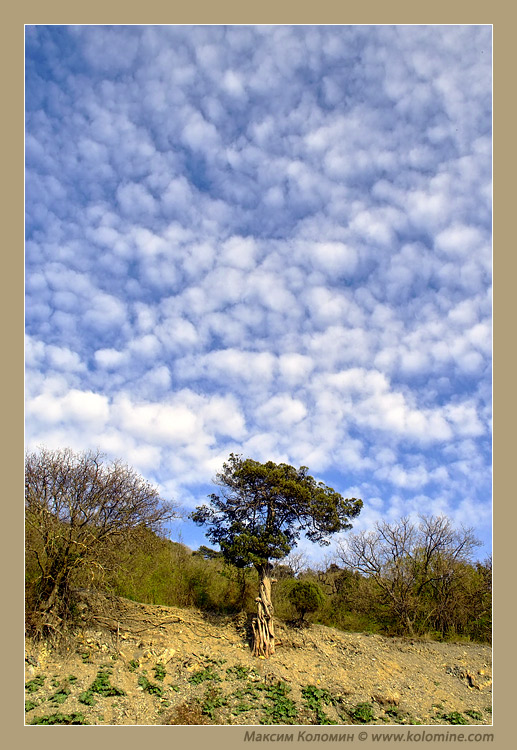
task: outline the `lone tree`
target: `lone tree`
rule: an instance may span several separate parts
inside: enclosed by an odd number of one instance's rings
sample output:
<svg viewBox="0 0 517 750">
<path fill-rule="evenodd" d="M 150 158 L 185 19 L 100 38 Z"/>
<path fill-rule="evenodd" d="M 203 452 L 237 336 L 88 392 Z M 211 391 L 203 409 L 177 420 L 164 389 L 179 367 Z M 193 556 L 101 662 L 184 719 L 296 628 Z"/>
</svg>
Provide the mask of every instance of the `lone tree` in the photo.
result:
<svg viewBox="0 0 517 750">
<path fill-rule="evenodd" d="M 107 463 L 100 452 L 75 453 L 69 449 L 49 450 L 44 448 L 37 452 L 27 453 L 25 465 L 26 550 L 27 565 L 34 571 L 28 582 L 28 615 L 36 632 L 54 631 L 69 612 L 68 603 L 71 585 L 76 575 L 82 571 L 94 572 L 117 543 L 128 538 L 134 530 L 148 529 L 159 533 L 165 521 L 177 515 L 174 507 L 160 498 L 158 490 L 129 467 L 118 461 Z"/>
<path fill-rule="evenodd" d="M 210 504 L 200 506 L 189 516 L 198 524 L 208 527 L 206 535 L 211 542 L 219 545 L 225 559 L 240 568 L 254 565 L 259 577 L 258 615 L 253 621 L 253 655 L 268 657 L 275 652 L 275 643 L 271 586 L 273 582 L 271 561 L 287 557 L 303 531 L 309 540 L 324 545 L 329 545 L 328 536 L 339 531 L 350 529 L 349 519 L 358 516 L 362 506 L 361 499 L 345 499 L 333 489 L 309 476 L 307 467 L 296 468 L 284 463 L 276 464 L 271 461 L 261 463 L 232 453 L 214 482 L 221 488 L 220 494 L 210 494 Z"/>
</svg>

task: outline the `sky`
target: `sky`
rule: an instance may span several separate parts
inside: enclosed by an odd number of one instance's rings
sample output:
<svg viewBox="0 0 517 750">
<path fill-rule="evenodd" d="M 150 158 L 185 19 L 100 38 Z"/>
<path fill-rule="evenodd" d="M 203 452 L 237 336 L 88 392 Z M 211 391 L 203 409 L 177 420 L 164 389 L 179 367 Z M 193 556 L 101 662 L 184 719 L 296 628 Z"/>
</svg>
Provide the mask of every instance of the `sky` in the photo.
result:
<svg viewBox="0 0 517 750">
<path fill-rule="evenodd" d="M 188 514 L 214 491 L 213 479 L 230 454 L 302 466 L 346 497 L 361 497 L 365 504 L 353 530 L 369 530 L 379 521 L 445 513 L 457 527 L 472 527 L 481 543 L 479 560 L 491 552 L 492 254 L 492 31 L 490 26 L 222 26 L 26 26 L 26 304 L 26 448 L 98 449 L 129 464 Z M 202 531 L 186 518 L 171 525 L 170 536 L 194 549 L 207 542 Z M 313 561 L 330 554 L 302 540 L 299 548 Z"/>
</svg>

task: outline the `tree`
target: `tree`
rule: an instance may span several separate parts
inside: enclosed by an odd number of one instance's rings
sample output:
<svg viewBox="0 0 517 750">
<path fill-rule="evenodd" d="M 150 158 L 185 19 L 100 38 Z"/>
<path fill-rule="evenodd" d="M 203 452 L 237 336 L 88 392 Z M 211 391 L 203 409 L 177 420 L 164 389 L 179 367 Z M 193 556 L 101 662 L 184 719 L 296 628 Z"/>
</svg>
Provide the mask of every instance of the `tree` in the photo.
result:
<svg viewBox="0 0 517 750">
<path fill-rule="evenodd" d="M 414 634 L 415 624 L 419 618 L 428 622 L 446 605 L 452 589 L 450 584 L 457 578 L 459 570 L 470 560 L 473 549 L 480 544 L 474 537 L 471 529 L 454 530 L 449 519 L 443 516 L 435 517 L 420 516 L 420 522 L 417 526 L 406 517 L 393 524 L 383 522 L 377 523 L 373 531 L 351 535 L 346 541 L 338 544 L 337 556 L 347 567 L 374 579 L 395 617 L 410 634 Z"/>
<path fill-rule="evenodd" d="M 148 529 L 158 533 L 165 522 L 176 515 L 174 507 L 160 498 L 158 490 L 129 467 L 118 461 L 106 463 L 103 455 L 97 451 L 75 453 L 69 449 L 49 450 L 44 448 L 37 452 L 27 453 L 25 465 L 25 496 L 28 563 L 32 561 L 35 572 L 30 583 L 31 612 L 34 625 L 40 632 L 57 627 L 63 616 L 67 614 L 66 602 L 73 578 L 81 571 L 93 571 L 101 566 L 104 553 L 136 530 Z"/>
<path fill-rule="evenodd" d="M 211 542 L 219 545 L 226 560 L 241 568 L 253 565 L 257 571 L 259 579 L 258 613 L 252 624 L 254 641 L 252 654 L 267 657 L 274 653 L 275 647 L 271 585 L 276 580 L 271 577 L 272 560 L 281 560 L 289 554 L 303 531 L 309 540 L 324 545 L 329 544 L 328 536 L 336 532 L 352 528 L 348 520 L 359 515 L 363 501 L 354 498 L 345 499 L 333 489 L 309 476 L 307 467 L 296 468 L 284 463 L 276 464 L 271 461 L 261 463 L 232 453 L 215 480 L 221 491 L 210 495 L 210 504 L 198 507 L 190 516 L 196 523 L 207 527 L 206 535 Z"/>
</svg>

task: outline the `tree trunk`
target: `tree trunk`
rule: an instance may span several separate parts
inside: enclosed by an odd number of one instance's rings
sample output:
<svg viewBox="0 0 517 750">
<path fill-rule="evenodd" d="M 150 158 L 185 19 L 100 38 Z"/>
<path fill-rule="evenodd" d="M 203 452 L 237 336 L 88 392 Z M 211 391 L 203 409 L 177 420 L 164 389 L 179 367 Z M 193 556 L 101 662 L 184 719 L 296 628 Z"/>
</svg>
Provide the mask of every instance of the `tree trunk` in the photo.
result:
<svg viewBox="0 0 517 750">
<path fill-rule="evenodd" d="M 252 652 L 253 656 L 261 656 L 268 658 L 275 653 L 275 645 L 274 624 L 273 619 L 274 609 L 271 600 L 271 585 L 277 580 L 270 577 L 269 574 L 271 569 L 269 565 L 256 566 L 259 576 L 259 595 L 256 599 L 258 607 L 257 617 L 252 621 L 253 643 L 253 647 Z"/>
</svg>

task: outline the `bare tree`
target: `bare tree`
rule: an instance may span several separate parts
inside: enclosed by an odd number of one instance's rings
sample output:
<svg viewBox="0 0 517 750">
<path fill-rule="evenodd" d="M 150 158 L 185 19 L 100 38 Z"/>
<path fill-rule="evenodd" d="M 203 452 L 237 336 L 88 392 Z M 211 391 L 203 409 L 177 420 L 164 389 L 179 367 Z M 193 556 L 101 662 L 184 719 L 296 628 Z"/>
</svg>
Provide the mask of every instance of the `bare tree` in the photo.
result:
<svg viewBox="0 0 517 750">
<path fill-rule="evenodd" d="M 443 516 L 435 517 L 420 516 L 418 527 L 406 517 L 393 524 L 385 522 L 377 523 L 373 531 L 350 535 L 345 542 L 339 542 L 337 546 L 337 556 L 345 566 L 366 576 L 373 578 L 389 604 L 394 614 L 409 632 L 413 635 L 416 619 L 423 616 L 429 620 L 439 608 L 444 606 L 445 596 L 450 594 L 450 583 L 458 569 L 470 560 L 474 548 L 479 545 L 471 529 L 455 530 L 449 519 Z M 422 613 L 423 603 L 427 593 L 426 612 Z"/>
<path fill-rule="evenodd" d="M 177 515 L 175 507 L 160 498 L 158 490 L 129 467 L 121 462 L 106 463 L 102 454 L 98 452 L 75 453 L 69 449 L 53 450 L 43 448 L 38 452 L 27 453 L 25 467 L 25 497 L 27 540 L 27 554 L 35 563 L 37 574 L 31 583 L 31 608 L 42 630 L 55 627 L 64 613 L 63 606 L 75 573 L 86 569 L 92 571 L 101 566 L 103 552 L 124 539 L 134 530 L 145 528 L 160 533 L 165 522 Z"/>
</svg>

